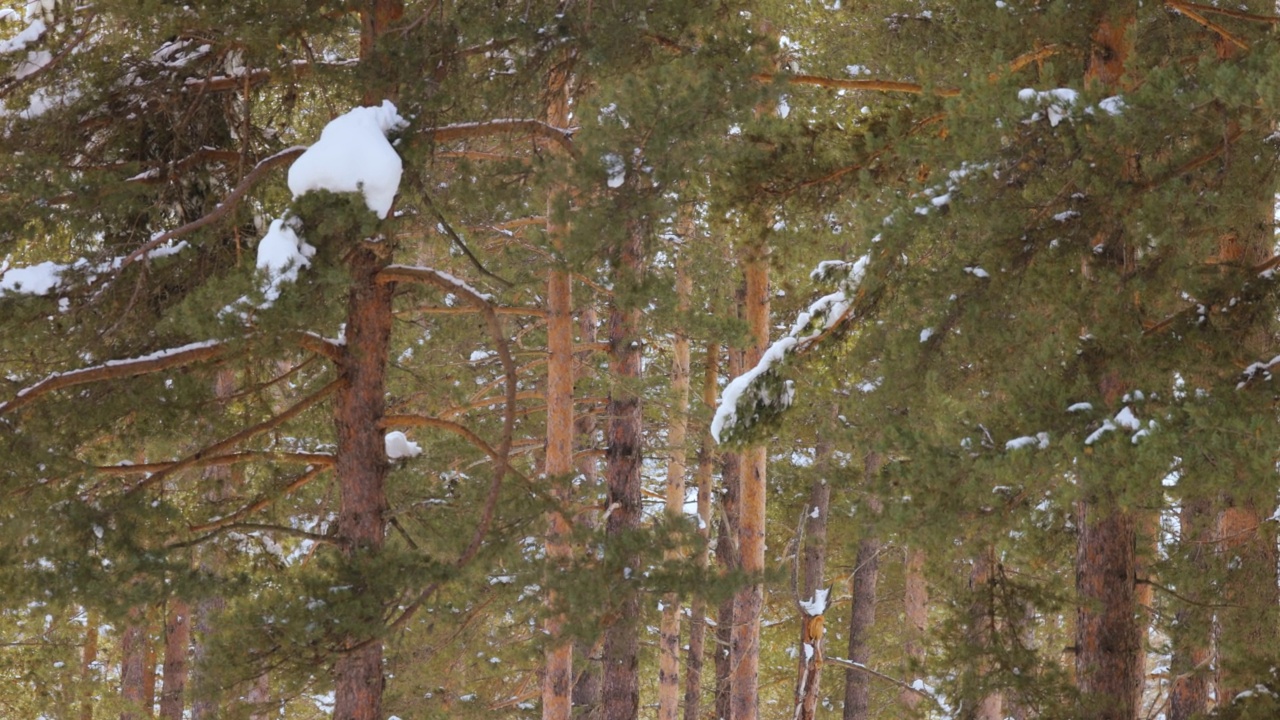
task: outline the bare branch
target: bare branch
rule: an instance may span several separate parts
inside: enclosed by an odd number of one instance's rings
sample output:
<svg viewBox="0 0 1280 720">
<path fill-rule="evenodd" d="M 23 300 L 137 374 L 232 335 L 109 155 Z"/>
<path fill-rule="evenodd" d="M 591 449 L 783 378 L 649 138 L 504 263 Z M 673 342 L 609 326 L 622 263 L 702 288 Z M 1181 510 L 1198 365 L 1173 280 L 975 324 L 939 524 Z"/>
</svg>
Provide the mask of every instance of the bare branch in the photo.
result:
<svg viewBox="0 0 1280 720">
<path fill-rule="evenodd" d="M 764 83 L 772 82 L 779 77 L 784 81 L 792 84 L 816 86 L 831 89 L 835 89 L 916 94 L 925 94 L 927 90 L 923 84 L 899 81 L 864 79 L 860 80 L 832 78 L 805 74 L 784 75 L 778 76 L 771 73 L 761 73 L 753 76 L 754 80 Z M 952 88 L 934 88 L 930 93 L 943 97 L 954 97 L 960 95 L 960 90 Z"/>
<path fill-rule="evenodd" d="M 525 133 L 551 140 L 572 156 L 578 158 L 578 151 L 571 141 L 576 128 L 559 128 L 542 121 L 533 119 L 499 119 L 480 122 L 462 123 L 420 130 L 419 134 L 440 143 L 474 138 L 517 133 Z"/>
<path fill-rule="evenodd" d="M 218 455 L 206 455 L 196 460 L 191 467 L 197 468 L 233 465 L 256 460 L 267 460 L 325 466 L 331 466 L 334 462 L 333 455 L 325 453 L 298 453 L 267 451 L 244 451 Z M 180 460 L 138 464 L 100 466 L 95 469 L 101 472 L 122 475 L 147 474 L 171 470 Z"/>
</svg>

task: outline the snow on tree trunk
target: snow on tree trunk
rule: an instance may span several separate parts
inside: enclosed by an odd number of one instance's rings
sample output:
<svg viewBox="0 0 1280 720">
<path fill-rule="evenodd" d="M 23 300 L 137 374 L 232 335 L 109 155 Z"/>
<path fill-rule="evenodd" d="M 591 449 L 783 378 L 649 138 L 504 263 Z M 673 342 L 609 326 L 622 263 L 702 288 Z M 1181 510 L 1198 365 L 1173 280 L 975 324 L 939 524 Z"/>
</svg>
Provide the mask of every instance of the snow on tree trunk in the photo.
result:
<svg viewBox="0 0 1280 720">
<path fill-rule="evenodd" d="M 672 406 L 667 435 L 669 454 L 665 499 L 665 513 L 670 520 L 682 518 L 685 498 L 686 448 L 690 383 L 690 341 L 685 331 L 677 330 L 672 350 L 671 380 Z M 680 609 L 679 596 L 669 592 L 663 599 L 663 611 L 660 629 L 660 637 L 658 719 L 663 720 L 677 720 L 679 709 L 679 667 Z M 676 287 L 680 312 L 688 312 L 692 283 L 682 258 L 677 269 Z M 665 559 L 669 562 L 678 561 L 682 555 L 678 550 L 670 550 Z"/>
<path fill-rule="evenodd" d="M 702 691 L 702 674 L 705 656 L 706 602 L 700 594 L 694 597 L 690 608 L 689 638 L 686 664 L 684 720 L 699 720 Z M 714 441 L 708 433 L 703 435 L 696 474 L 699 533 L 705 541 L 709 540 L 711 523 L 711 503 L 714 445 Z M 710 343 L 706 351 L 706 366 L 701 394 L 703 404 L 710 408 L 715 407 L 719 354 L 720 350 L 718 344 Z M 697 559 L 698 567 L 704 570 L 709 566 L 709 543 L 704 545 Z"/>
<path fill-rule="evenodd" d="M 762 577 L 765 569 L 766 478 L 766 447 L 756 446 L 743 451 L 738 529 L 739 566 L 749 582 L 736 594 L 731 647 L 731 716 L 736 720 L 754 720 L 758 715 L 760 625 L 763 597 Z M 746 291 L 745 313 L 753 344 L 747 355 L 747 366 L 755 366 L 759 361 L 769 340 L 769 284 L 767 247 L 757 246 L 749 249 L 744 260 Z"/>
<path fill-rule="evenodd" d="M 611 578 L 612 582 L 621 582 L 622 592 L 604 636 L 602 702 L 605 720 L 628 720 L 636 717 L 639 709 L 639 663 L 640 595 L 633 587 L 638 583 L 640 569 L 635 551 L 628 548 L 641 521 L 641 467 L 643 459 L 643 430 L 640 398 L 635 387 L 642 370 L 642 346 L 640 340 L 641 309 L 637 307 L 622 307 L 616 305 L 610 310 L 608 337 L 611 354 L 611 370 L 615 381 L 608 404 L 606 438 L 606 543 L 613 545 L 606 552 L 614 557 L 620 577 Z M 626 232 L 619 256 L 619 285 L 639 282 L 643 272 L 643 242 L 647 224 L 633 220 Z"/>
<path fill-rule="evenodd" d="M 185 708 L 185 692 L 188 675 L 187 657 L 191 646 L 190 605 L 179 597 L 173 597 L 167 602 L 164 639 L 165 643 L 162 688 L 160 697 L 159 716 L 160 720 L 182 720 Z"/>
<path fill-rule="evenodd" d="M 815 463 L 819 473 L 812 483 L 803 526 L 803 546 L 800 550 L 803 556 L 800 583 L 800 651 L 795 701 L 796 705 L 795 717 L 799 720 L 814 720 L 819 699 L 820 673 L 823 663 L 823 631 L 828 589 L 824 588 L 828 514 L 830 501 L 830 485 L 827 478 L 833 447 L 829 440 L 820 440 L 815 449 Z M 822 602 L 817 601 L 821 592 Z"/>
</svg>

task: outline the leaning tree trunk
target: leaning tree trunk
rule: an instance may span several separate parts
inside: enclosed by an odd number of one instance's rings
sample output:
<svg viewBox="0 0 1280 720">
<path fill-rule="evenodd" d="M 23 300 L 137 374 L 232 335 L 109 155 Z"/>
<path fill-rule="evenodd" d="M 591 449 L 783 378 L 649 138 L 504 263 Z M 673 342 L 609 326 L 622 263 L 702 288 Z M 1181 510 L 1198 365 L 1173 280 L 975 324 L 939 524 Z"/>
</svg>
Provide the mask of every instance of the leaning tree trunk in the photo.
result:
<svg viewBox="0 0 1280 720">
<path fill-rule="evenodd" d="M 731 646 L 731 696 L 730 709 L 732 720 L 756 720 L 758 713 L 760 626 L 763 598 L 762 576 L 765 570 L 766 502 L 766 449 L 762 445 L 743 450 L 738 531 L 738 548 L 740 568 L 747 579 L 747 585 L 739 590 L 735 599 Z M 760 243 L 748 249 L 744 258 L 746 282 L 746 318 L 753 345 L 747 355 L 747 364 L 752 367 L 759 362 L 769 339 L 769 283 L 767 246 Z"/>
<path fill-rule="evenodd" d="M 823 638 L 828 590 L 824 587 L 827 544 L 827 522 L 830 500 L 830 487 L 827 478 L 833 447 L 829 440 L 819 440 L 816 449 L 815 465 L 819 474 L 813 481 L 803 523 L 803 546 L 797 550 L 802 556 L 800 577 L 798 581 L 800 594 L 800 648 L 794 717 L 798 720 L 814 720 L 819 697 L 820 673 L 823 663 Z"/>
<path fill-rule="evenodd" d="M 669 454 L 665 500 L 665 512 L 669 520 L 676 521 L 682 517 L 685 499 L 686 445 L 689 407 L 690 373 L 690 341 L 684 330 L 677 330 L 672 350 L 671 380 L 672 406 L 667 435 Z M 663 613 L 660 627 L 658 720 L 677 720 L 679 709 L 679 667 L 680 611 L 679 596 L 675 593 L 669 593 L 663 597 Z M 679 310 L 682 314 L 688 311 L 692 284 L 686 268 L 687 261 L 681 257 L 678 264 L 676 286 Z M 669 562 L 677 562 L 683 555 L 677 550 L 671 550 L 665 559 Z"/>
<path fill-rule="evenodd" d="M 602 700 L 605 720 L 630 720 L 637 716 L 639 708 L 639 660 L 640 596 L 636 586 L 640 571 L 639 560 L 630 537 L 639 529 L 641 521 L 642 410 L 636 385 L 641 377 L 642 347 L 640 340 L 641 308 L 619 306 L 616 302 L 610 313 L 608 338 L 614 383 L 608 405 L 606 464 L 607 499 L 606 542 L 613 546 L 605 550 L 616 561 L 618 575 L 610 580 L 621 585 L 621 593 L 604 636 Z M 643 272 L 643 244 L 647 223 L 637 219 L 628 224 L 618 258 L 619 288 L 639 282 Z"/>
<path fill-rule="evenodd" d="M 700 593 L 695 594 L 691 604 L 688 648 L 686 666 L 684 720 L 700 720 L 700 712 L 702 688 L 702 674 L 705 656 L 706 602 Z M 698 494 L 697 499 L 699 533 L 705 541 L 697 559 L 698 567 L 705 571 L 709 565 L 709 539 L 711 523 L 711 504 L 714 445 L 714 440 L 708 431 L 703 434 L 696 474 Z M 706 350 L 706 364 L 701 397 L 705 407 L 714 409 L 716 400 L 719 348 L 718 344 L 710 343 Z"/>
</svg>

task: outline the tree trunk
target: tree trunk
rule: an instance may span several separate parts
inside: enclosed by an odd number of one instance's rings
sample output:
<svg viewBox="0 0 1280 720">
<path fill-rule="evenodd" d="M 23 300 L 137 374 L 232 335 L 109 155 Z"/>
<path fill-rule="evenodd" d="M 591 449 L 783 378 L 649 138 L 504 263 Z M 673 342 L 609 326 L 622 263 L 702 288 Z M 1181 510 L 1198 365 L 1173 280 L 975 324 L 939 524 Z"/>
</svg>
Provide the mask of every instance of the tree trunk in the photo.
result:
<svg viewBox="0 0 1280 720">
<path fill-rule="evenodd" d="M 82 651 L 81 678 L 84 685 L 81 697 L 81 703 L 80 720 L 92 720 L 93 714 L 95 675 L 99 641 L 98 618 L 92 611 L 86 610 L 86 618 L 85 639 Z"/>
<path fill-rule="evenodd" d="M 742 452 L 727 452 L 722 455 L 722 474 L 721 516 L 717 531 L 716 552 L 717 563 L 725 574 L 735 573 L 739 568 L 739 555 L 737 545 L 742 467 Z M 716 719 L 727 720 L 732 717 L 730 703 L 732 695 L 731 651 L 735 598 L 731 596 L 722 601 L 717 611 L 717 623 L 715 636 L 716 704 Z M 737 378 L 744 370 L 745 357 L 743 351 L 730 349 L 728 355 L 728 376 Z"/>
<path fill-rule="evenodd" d="M 120 716 L 121 720 L 139 720 L 150 715 L 145 705 L 146 693 L 144 685 L 146 676 L 145 668 L 148 652 L 148 640 L 146 630 L 145 610 L 134 607 L 129 613 L 128 620 L 121 636 L 121 664 L 120 677 L 122 697 L 125 703 L 125 707 Z"/>
<path fill-rule="evenodd" d="M 188 674 L 187 657 L 191 646 L 190 619 L 190 606 L 182 599 L 175 597 L 170 599 L 167 605 L 167 615 L 165 623 L 165 646 L 162 687 L 159 711 L 159 720 L 182 720 L 185 707 L 185 700 L 184 696 Z"/>
<path fill-rule="evenodd" d="M 809 605 L 800 607 L 800 651 L 794 717 L 798 720 L 814 720 L 819 696 L 820 674 L 823 663 L 823 633 L 826 603 L 830 600 L 825 587 L 825 563 L 827 547 L 827 523 L 830 500 L 830 487 L 827 478 L 833 446 L 828 439 L 817 442 L 815 462 L 819 475 L 813 481 L 803 523 L 803 547 L 798 549 L 803 558 L 799 582 L 800 599 Z M 821 608 L 817 607 L 820 591 L 822 595 Z M 820 610 L 812 615 L 810 610 Z"/>
<path fill-rule="evenodd" d="M 641 310 L 637 307 L 621 307 L 615 303 L 609 318 L 609 342 L 614 383 L 608 405 L 606 464 L 607 498 L 606 542 L 613 545 L 606 553 L 614 554 L 620 576 L 611 579 L 622 588 L 611 623 L 606 627 L 604 640 L 602 700 L 605 720 L 629 720 L 637 716 L 639 705 L 638 655 L 639 643 L 640 596 L 635 588 L 640 570 L 636 552 L 625 549 L 634 542 L 627 538 L 639 529 L 641 518 L 642 419 L 640 398 L 635 385 L 641 376 L 642 350 L 640 339 Z M 629 223 L 619 255 L 617 288 L 640 282 L 643 271 L 642 247 L 647 225 L 638 219 Z"/>
<path fill-rule="evenodd" d="M 1169 702 L 1169 720 L 1188 720 L 1205 715 L 1208 711 L 1210 668 L 1209 670 L 1211 614 L 1207 608 L 1186 602 L 1177 610 L 1172 634 L 1173 654 L 1170 668 L 1172 675 Z M 1203 498 L 1195 499 L 1184 498 L 1179 517 L 1182 554 L 1193 577 L 1202 578 L 1209 572 L 1208 544 L 1212 535 L 1209 500 Z M 1205 596 L 1195 592 L 1195 596 Z"/>
<path fill-rule="evenodd" d="M 385 544 L 385 482 L 388 466 L 384 441 L 377 429 L 385 411 L 385 377 L 392 319 L 393 283 L 377 283 L 376 275 L 388 262 L 383 248 L 364 242 L 351 253 L 350 268 L 351 274 L 346 331 L 347 342 L 341 364 L 344 383 L 337 396 L 335 416 L 337 443 L 335 470 L 339 483 L 340 497 L 336 537 L 348 561 L 360 563 L 363 557 L 378 554 Z M 383 686 L 381 638 L 364 636 L 349 636 L 342 641 L 346 649 L 335 665 L 335 720 L 380 720 Z M 380 622 L 382 607 L 365 607 L 366 616 L 360 619 L 373 624 Z M 353 588 L 354 597 L 360 596 L 364 588 Z"/>
<path fill-rule="evenodd" d="M 739 565 L 748 582 L 735 597 L 731 650 L 731 717 L 735 720 L 757 720 L 758 700 L 760 624 L 763 596 L 762 578 L 765 568 L 766 506 L 766 447 L 758 446 L 743 451 L 738 532 Z M 753 366 L 758 363 L 768 342 L 769 294 L 768 253 L 764 246 L 749 249 L 744 259 L 746 282 L 746 318 L 753 344 L 747 355 L 747 366 Z"/>
<path fill-rule="evenodd" d="M 879 556 L 881 544 L 877 537 L 864 537 L 859 543 L 853 572 L 850 579 L 851 589 L 851 613 L 848 642 L 849 661 L 865 666 L 870 659 L 870 638 L 875 616 Z M 843 720 L 868 720 L 870 708 L 870 675 L 848 667 L 845 672 L 845 691 Z M 864 463 L 865 483 L 869 485 L 883 463 L 882 457 L 876 452 L 867 453 Z M 860 508 L 863 512 L 877 514 L 881 511 L 879 501 L 869 497 L 867 502 Z"/>
<path fill-rule="evenodd" d="M 928 592 L 924 570 L 925 556 L 922 550 L 908 547 L 906 554 L 904 572 L 904 653 L 907 673 L 903 673 L 905 678 L 916 677 L 922 668 L 925 656 L 924 641 L 927 624 L 927 608 Z M 908 714 L 914 713 L 921 699 L 919 693 L 903 689 L 899 696 L 899 701 L 906 709 Z"/>
<path fill-rule="evenodd" d="M 269 676 L 266 672 L 257 676 L 245 697 L 245 701 L 250 707 L 249 720 L 271 720 L 276 713 L 274 708 L 270 706 L 270 687 Z"/>
<path fill-rule="evenodd" d="M 968 642 L 971 647 L 978 649 L 985 656 L 991 651 L 994 640 L 995 620 L 995 610 L 991 582 L 994 561 L 992 548 L 987 547 L 974 558 L 969 580 L 969 589 L 972 594 L 968 613 L 969 617 Z M 985 690 L 982 686 L 992 664 L 984 658 L 973 670 L 977 676 L 974 683 L 979 689 L 979 695 L 974 705 L 960 716 L 965 720 L 1004 720 L 1002 693 Z"/>
<path fill-rule="evenodd" d="M 1076 661 L 1077 684 L 1084 704 L 1083 712 L 1100 720 L 1133 720 L 1138 712 L 1143 681 L 1142 637 L 1136 602 L 1136 519 L 1132 513 L 1097 501 L 1081 501 L 1077 506 L 1079 531 L 1076 566 L 1076 584 L 1079 606 L 1077 614 Z"/>
<path fill-rule="evenodd" d="M 665 500 L 665 511 L 669 520 L 677 521 L 682 517 L 685 497 L 686 449 L 690 383 L 690 345 L 688 336 L 681 330 L 677 330 L 672 350 L 671 387 L 673 404 L 667 435 L 669 454 Z M 680 609 L 679 596 L 675 593 L 667 593 L 663 599 L 663 612 L 660 629 L 659 685 L 658 720 L 678 720 L 679 706 L 679 667 Z M 682 258 L 678 262 L 676 288 L 680 313 L 688 312 L 692 283 L 685 267 L 686 261 Z M 668 551 L 666 559 L 669 563 L 679 561 L 682 555 L 678 550 Z"/>
<path fill-rule="evenodd" d="M 705 654 L 706 604 L 701 594 L 695 594 L 691 607 L 688 650 L 686 668 L 684 720 L 700 720 L 700 703 L 702 691 L 702 674 Z M 711 502 L 714 441 L 708 431 L 703 435 L 696 474 L 698 493 L 697 503 L 700 534 L 705 542 L 697 559 L 699 569 L 705 570 L 709 564 L 709 538 L 711 523 Z M 719 346 L 712 342 L 706 349 L 706 366 L 702 390 L 702 402 L 708 408 L 714 408 L 716 400 L 719 351 Z"/>
<path fill-rule="evenodd" d="M 548 350 L 546 399 L 547 415 L 546 476 L 556 484 L 552 496 L 561 509 L 550 514 L 546 539 L 547 558 L 553 566 L 566 567 L 574 555 L 569 540 L 572 527 L 568 515 L 574 499 L 569 479 L 573 472 L 574 406 L 572 295 L 571 279 L 567 269 L 553 265 L 548 274 L 547 318 Z M 547 620 L 545 629 L 551 641 L 546 651 L 542 695 L 542 717 L 546 720 L 568 720 L 572 712 L 573 665 L 573 643 L 559 641 L 566 619 L 561 615 L 553 613 Z M 548 81 L 547 122 L 556 127 L 567 127 L 569 115 L 569 68 L 565 63 L 554 67 Z M 554 191 L 548 201 L 548 234 L 556 250 L 563 250 L 563 237 L 568 229 L 555 222 L 553 214 L 556 195 Z M 555 592 L 548 592 L 547 603 L 553 607 L 557 601 Z"/>
<path fill-rule="evenodd" d="M 1275 523 L 1262 520 L 1272 514 L 1274 501 L 1263 505 L 1227 497 L 1218 520 L 1219 558 L 1224 573 L 1223 596 L 1225 607 L 1219 610 L 1219 704 L 1228 704 L 1240 693 L 1268 679 L 1277 640 L 1275 625 L 1277 598 L 1277 560 Z"/>
<path fill-rule="evenodd" d="M 600 645 L 582 639 L 575 641 L 574 648 L 577 660 L 572 696 L 573 713 L 576 720 L 599 720 L 601 713 L 601 666 L 599 657 Z M 594 414 L 584 413 L 574 419 L 575 446 L 581 453 L 575 462 L 584 490 L 593 498 L 598 491 L 599 475 L 599 463 L 593 452 L 597 445 L 595 438 L 597 424 Z M 580 310 L 579 331 L 584 344 L 595 343 L 597 336 L 597 314 L 593 307 L 588 306 Z M 575 515 L 575 521 L 580 527 L 594 529 L 599 525 L 598 510 L 589 504 Z M 587 363 L 594 351 L 579 352 L 578 362 Z"/>
</svg>

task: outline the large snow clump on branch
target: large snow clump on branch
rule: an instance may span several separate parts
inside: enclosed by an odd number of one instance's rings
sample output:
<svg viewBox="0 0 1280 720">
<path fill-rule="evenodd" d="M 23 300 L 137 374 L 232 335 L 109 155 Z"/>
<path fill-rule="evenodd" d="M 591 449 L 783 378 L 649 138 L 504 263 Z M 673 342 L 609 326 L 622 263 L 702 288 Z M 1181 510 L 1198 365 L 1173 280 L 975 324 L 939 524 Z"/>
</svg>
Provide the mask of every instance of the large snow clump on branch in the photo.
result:
<svg viewBox="0 0 1280 720">
<path fill-rule="evenodd" d="M 328 123 L 317 142 L 308 148 L 289 168 L 288 185 L 295 198 L 314 190 L 362 193 L 369 208 L 384 220 L 392 205 L 402 175 L 402 160 L 385 136 L 389 133 L 408 124 L 390 101 L 384 101 L 381 106 L 356 108 Z"/>
</svg>

